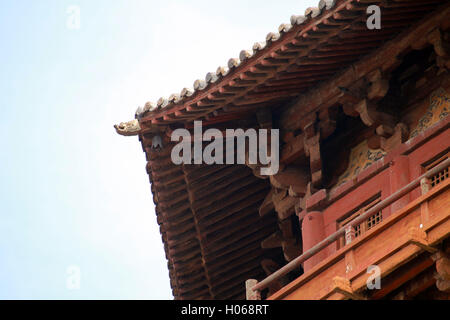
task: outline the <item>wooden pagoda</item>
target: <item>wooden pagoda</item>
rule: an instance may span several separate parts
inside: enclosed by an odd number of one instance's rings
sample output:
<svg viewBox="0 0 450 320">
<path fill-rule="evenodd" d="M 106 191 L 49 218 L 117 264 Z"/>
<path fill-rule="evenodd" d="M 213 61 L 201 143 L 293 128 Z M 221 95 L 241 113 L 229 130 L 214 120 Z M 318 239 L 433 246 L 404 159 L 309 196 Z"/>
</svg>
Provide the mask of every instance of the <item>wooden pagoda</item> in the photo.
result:
<svg viewBox="0 0 450 320">
<path fill-rule="evenodd" d="M 434 0 L 321 0 L 317 7 L 308 8 L 304 15 L 292 16 L 290 24 L 283 24 L 250 50 L 243 50 L 238 57 L 230 59 L 227 65 L 207 74 L 205 79 L 195 81 L 194 86 L 138 109 L 135 120 L 114 126 L 120 135 L 138 135 L 147 159 L 147 170 L 167 259 L 173 295 L 177 299 L 348 299 L 450 299 L 450 190 L 449 167 L 450 137 L 450 1 Z M 274 176 L 260 176 L 259 165 L 192 164 L 176 165 L 171 161 L 171 133 L 178 128 L 192 130 L 195 120 L 202 120 L 204 128 L 280 129 L 280 169 Z M 368 5 L 377 5 L 381 10 L 381 29 L 368 29 Z M 375 274 L 380 280 L 380 285 L 373 289 L 368 282 Z"/>
</svg>

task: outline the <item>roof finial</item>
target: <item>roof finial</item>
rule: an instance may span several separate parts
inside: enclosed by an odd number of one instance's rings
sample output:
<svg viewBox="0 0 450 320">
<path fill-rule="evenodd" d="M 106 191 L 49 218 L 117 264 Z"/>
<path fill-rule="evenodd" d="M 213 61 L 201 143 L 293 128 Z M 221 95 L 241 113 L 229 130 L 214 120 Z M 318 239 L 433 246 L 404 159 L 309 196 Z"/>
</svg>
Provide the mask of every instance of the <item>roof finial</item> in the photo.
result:
<svg viewBox="0 0 450 320">
<path fill-rule="evenodd" d="M 114 127 L 119 135 L 128 136 L 133 136 L 138 135 L 141 129 L 141 128 L 137 119 L 136 119 L 126 122 L 122 122 L 118 125 L 114 125 Z"/>
</svg>

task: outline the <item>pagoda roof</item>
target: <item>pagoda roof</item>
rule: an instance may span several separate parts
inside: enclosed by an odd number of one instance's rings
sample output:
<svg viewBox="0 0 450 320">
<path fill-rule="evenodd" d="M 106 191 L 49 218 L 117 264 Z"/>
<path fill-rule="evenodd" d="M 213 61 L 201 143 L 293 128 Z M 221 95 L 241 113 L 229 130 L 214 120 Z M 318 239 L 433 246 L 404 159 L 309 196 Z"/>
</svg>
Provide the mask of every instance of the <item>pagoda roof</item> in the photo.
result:
<svg viewBox="0 0 450 320">
<path fill-rule="evenodd" d="M 172 94 L 168 97 L 162 97 L 155 102 L 147 102 L 144 106 L 137 109 L 135 116 L 142 123 L 161 125 L 170 124 L 214 117 L 219 113 L 230 113 L 276 103 L 281 105 L 306 92 L 321 82 L 326 80 L 372 51 L 418 20 L 443 1 L 434 0 L 400 1 L 389 2 L 378 0 L 373 1 L 363 0 L 321 0 L 316 7 L 308 7 L 303 15 L 292 15 L 290 22 L 281 24 L 277 31 L 268 33 L 264 41 L 255 43 L 250 49 L 242 50 L 238 57 L 230 58 L 226 66 L 219 66 L 216 71 L 208 72 L 204 79 L 195 80 L 192 88 L 184 88 L 178 93 Z M 373 3 L 382 7 L 382 28 L 378 30 L 369 30 L 366 24 L 367 16 L 367 7 Z"/>
<path fill-rule="evenodd" d="M 259 108 L 285 109 L 302 96 L 315 90 L 321 84 L 346 70 L 363 57 L 373 52 L 420 20 L 423 16 L 434 11 L 443 2 L 439 0 L 395 1 L 373 0 L 321 0 L 316 7 L 309 7 L 303 15 L 292 15 L 290 23 L 281 24 L 277 32 L 270 32 L 264 41 L 255 43 L 251 49 L 241 51 L 238 58 L 231 58 L 226 65 L 206 74 L 205 80 L 195 80 L 193 88 L 183 88 L 180 92 L 138 108 L 136 115 L 140 128 L 139 137 L 147 157 L 147 169 L 150 179 L 157 217 L 163 239 L 174 297 L 178 299 L 239 299 L 245 296 L 244 281 L 249 278 L 262 279 L 267 273 L 268 265 L 262 266 L 262 260 L 278 261 L 283 258 L 281 249 L 261 249 L 261 241 L 279 230 L 274 208 L 260 212 L 261 204 L 271 188 L 268 180 L 259 179 L 253 175 L 251 169 L 242 165 L 174 165 L 170 159 L 171 143 L 167 143 L 162 150 L 156 151 L 152 146 L 152 135 L 160 128 L 183 125 L 189 129 L 194 120 L 203 120 L 210 124 L 229 123 L 229 121 L 253 118 Z M 382 11 L 382 29 L 369 31 L 366 24 L 368 6 L 373 4 L 380 6 Z"/>
</svg>

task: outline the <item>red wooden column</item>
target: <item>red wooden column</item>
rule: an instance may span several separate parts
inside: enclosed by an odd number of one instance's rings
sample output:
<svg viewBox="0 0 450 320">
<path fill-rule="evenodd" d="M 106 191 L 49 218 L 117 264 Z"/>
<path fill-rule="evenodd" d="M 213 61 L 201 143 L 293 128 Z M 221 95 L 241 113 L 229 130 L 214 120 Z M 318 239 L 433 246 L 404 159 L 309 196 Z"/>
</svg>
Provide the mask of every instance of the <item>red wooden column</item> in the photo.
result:
<svg viewBox="0 0 450 320">
<path fill-rule="evenodd" d="M 410 182 L 409 161 L 408 156 L 401 155 L 393 159 L 393 164 L 389 167 L 391 194 L 395 192 Z M 390 212 L 392 214 L 403 207 L 408 204 L 412 200 L 409 193 L 392 204 Z"/>
<path fill-rule="evenodd" d="M 303 251 L 304 252 L 311 248 L 319 242 L 325 238 L 325 234 L 324 221 L 322 212 L 318 211 L 314 211 L 307 213 L 302 222 L 302 229 Z M 314 266 L 325 258 L 326 258 L 326 253 L 325 249 L 324 249 L 303 263 L 303 267 L 305 272 L 309 270 Z"/>
</svg>

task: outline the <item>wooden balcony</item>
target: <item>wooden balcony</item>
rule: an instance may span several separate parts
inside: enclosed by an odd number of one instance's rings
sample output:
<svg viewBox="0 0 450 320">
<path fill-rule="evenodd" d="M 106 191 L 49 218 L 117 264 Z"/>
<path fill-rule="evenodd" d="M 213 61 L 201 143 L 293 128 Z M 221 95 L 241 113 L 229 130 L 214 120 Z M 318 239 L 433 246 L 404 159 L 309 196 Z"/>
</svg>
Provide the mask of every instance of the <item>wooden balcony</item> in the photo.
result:
<svg viewBox="0 0 450 320">
<path fill-rule="evenodd" d="M 322 261 L 307 272 L 271 296 L 269 300 L 305 300 L 327 299 L 332 300 L 355 299 L 379 299 L 386 296 L 424 271 L 433 266 L 436 251 L 442 247 L 442 243 L 450 234 L 450 179 L 446 179 L 429 190 L 422 188 L 424 194 L 390 216 L 367 232 Z M 381 273 L 381 289 L 368 290 L 367 282 L 372 273 L 368 273 L 368 266 L 377 265 Z M 435 283 L 433 273 L 430 280 Z"/>
</svg>

